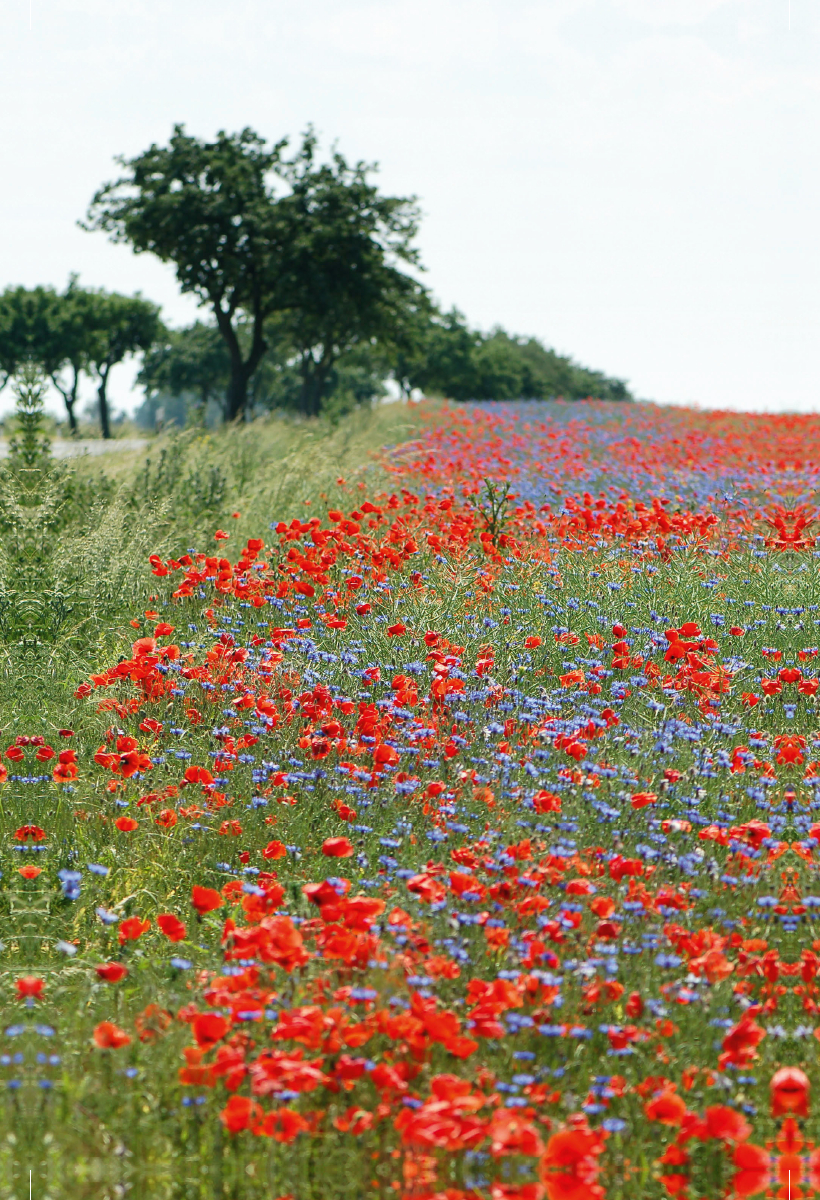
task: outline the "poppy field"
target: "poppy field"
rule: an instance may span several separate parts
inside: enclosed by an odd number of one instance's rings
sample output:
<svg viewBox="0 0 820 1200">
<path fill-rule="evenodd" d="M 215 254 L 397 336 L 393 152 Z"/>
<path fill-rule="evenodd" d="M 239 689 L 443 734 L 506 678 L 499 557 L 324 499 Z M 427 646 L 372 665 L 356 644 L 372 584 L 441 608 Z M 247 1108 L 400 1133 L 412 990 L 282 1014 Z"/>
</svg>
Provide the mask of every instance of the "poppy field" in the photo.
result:
<svg viewBox="0 0 820 1200">
<path fill-rule="evenodd" d="M 55 579 L 36 533 L 51 518 L 30 479 L 48 474 L 37 449 L 7 488 L 29 600 L 0 598 L 4 648 L 2 777 L 0 1197 L 52 1197 L 472 1200 L 645 1200 L 820 1196 L 820 775 L 820 577 L 814 539 L 820 424 L 814 417 L 736 415 L 589 402 L 437 408 L 414 439 L 382 449 L 377 482 L 340 476 L 300 511 L 275 511 L 247 536 L 239 504 L 192 542 L 139 550 L 127 603 L 113 599 L 73 659 L 49 653 L 39 602 L 86 630 L 95 613 Z M 121 538 L 94 560 L 104 575 L 123 547 Z"/>
</svg>

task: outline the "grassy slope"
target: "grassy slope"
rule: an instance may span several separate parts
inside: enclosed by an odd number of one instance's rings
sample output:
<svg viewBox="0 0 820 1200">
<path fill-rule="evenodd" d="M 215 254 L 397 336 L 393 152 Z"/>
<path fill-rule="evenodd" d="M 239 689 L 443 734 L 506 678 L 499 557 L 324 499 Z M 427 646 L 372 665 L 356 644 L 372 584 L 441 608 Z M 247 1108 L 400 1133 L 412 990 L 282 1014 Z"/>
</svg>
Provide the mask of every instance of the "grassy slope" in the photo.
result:
<svg viewBox="0 0 820 1200">
<path fill-rule="evenodd" d="M 381 473 L 376 460 L 381 447 L 410 440 L 444 407 L 435 401 L 422 404 L 395 404 L 357 411 L 333 426 L 325 422 L 305 422 L 271 415 L 247 425 L 224 427 L 216 431 L 192 430 L 163 433 L 151 439 L 147 450 L 115 452 L 102 461 L 89 456 L 78 459 L 72 467 L 78 480 L 97 480 L 104 474 L 108 486 L 126 490 L 138 500 L 171 499 L 185 517 L 186 533 L 199 533 L 203 540 L 214 531 L 213 519 L 226 522 L 237 509 L 242 515 L 229 531 L 239 537 L 260 536 L 272 521 L 302 515 L 325 492 L 332 501 L 337 489 L 336 479 L 374 484 Z M 180 512 L 174 514 L 178 527 Z"/>
</svg>

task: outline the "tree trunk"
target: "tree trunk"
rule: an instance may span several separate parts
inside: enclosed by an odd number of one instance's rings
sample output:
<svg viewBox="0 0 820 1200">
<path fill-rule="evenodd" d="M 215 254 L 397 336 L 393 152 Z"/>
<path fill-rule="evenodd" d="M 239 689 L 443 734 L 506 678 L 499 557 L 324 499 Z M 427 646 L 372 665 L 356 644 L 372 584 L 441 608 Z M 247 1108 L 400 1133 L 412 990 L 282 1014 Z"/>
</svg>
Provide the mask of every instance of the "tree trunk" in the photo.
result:
<svg viewBox="0 0 820 1200">
<path fill-rule="evenodd" d="M 78 372 L 75 368 L 73 378 L 73 383 L 70 389 L 65 389 L 60 383 L 55 373 L 50 376 L 53 384 L 63 397 L 67 413 L 70 432 L 71 436 L 76 436 L 78 430 L 74 406 L 76 402 L 78 386 Z"/>
<path fill-rule="evenodd" d="M 78 369 L 74 366 L 73 371 L 73 379 L 70 391 L 63 393 L 65 403 L 68 417 L 70 433 L 71 436 L 76 436 L 78 431 L 77 422 L 75 412 L 75 405 L 77 396 L 79 373 Z"/>
<path fill-rule="evenodd" d="M 334 356 L 323 354 L 321 361 L 316 362 L 311 352 L 307 351 L 302 357 L 301 367 L 302 383 L 300 398 L 300 408 L 304 415 L 312 417 L 318 417 L 321 411 L 324 392 L 327 381 L 334 362 Z"/>
<path fill-rule="evenodd" d="M 226 396 L 227 407 L 226 420 L 232 421 L 245 411 L 247 403 L 247 394 L 248 376 L 241 358 L 232 359 L 231 377 Z"/>
<path fill-rule="evenodd" d="M 109 412 L 106 390 L 109 367 L 107 367 L 100 371 L 100 380 L 98 390 L 98 397 L 101 431 L 103 439 L 111 439 Z"/>
<path fill-rule="evenodd" d="M 74 400 L 64 396 L 68 419 L 70 435 L 73 437 L 77 435 L 77 423 L 74 408 Z"/>
<path fill-rule="evenodd" d="M 254 311 L 254 324 L 251 350 L 247 360 L 243 360 L 239 343 L 233 324 L 233 312 L 226 312 L 216 300 L 214 301 L 214 311 L 218 327 L 226 343 L 231 360 L 231 376 L 226 397 L 226 419 L 231 422 L 241 415 L 246 415 L 248 396 L 248 384 L 267 348 L 263 333 L 263 317 L 258 309 Z"/>
<path fill-rule="evenodd" d="M 72 436 L 76 436 L 78 431 L 77 422 L 75 414 L 75 405 L 77 397 L 79 374 L 77 367 L 73 367 L 73 380 L 71 389 L 69 395 L 65 399 L 69 422 L 70 432 Z"/>
</svg>

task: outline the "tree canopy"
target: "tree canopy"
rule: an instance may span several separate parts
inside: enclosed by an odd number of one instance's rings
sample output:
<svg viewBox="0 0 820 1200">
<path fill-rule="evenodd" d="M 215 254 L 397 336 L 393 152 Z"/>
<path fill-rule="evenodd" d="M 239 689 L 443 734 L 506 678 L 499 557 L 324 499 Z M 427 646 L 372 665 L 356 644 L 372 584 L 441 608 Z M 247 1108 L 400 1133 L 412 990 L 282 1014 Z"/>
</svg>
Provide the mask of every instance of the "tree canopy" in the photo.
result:
<svg viewBox="0 0 820 1200">
<path fill-rule="evenodd" d="M 130 297 L 114 293 L 100 291 L 90 293 L 92 315 L 87 353 L 88 367 L 97 384 L 97 394 L 102 437 L 110 438 L 110 418 L 107 394 L 107 385 L 112 368 L 129 356 L 148 351 L 163 331 L 158 306 L 138 295 Z"/>
<path fill-rule="evenodd" d="M 337 361 L 356 347 L 378 342 L 385 345 L 406 343 L 413 312 L 424 303 L 425 293 L 418 281 L 398 268 L 401 263 L 418 266 L 418 254 L 412 243 L 417 231 L 418 211 L 413 199 L 382 196 L 368 177 L 374 168 L 362 163 L 351 165 L 337 152 L 330 163 L 315 164 L 315 140 L 309 134 L 296 160 L 283 169 L 292 191 L 279 202 L 287 232 L 281 284 L 282 327 L 296 352 L 301 383 L 299 407 L 307 416 L 319 413 L 330 375 Z"/>
<path fill-rule="evenodd" d="M 382 197 L 367 178 L 371 168 L 361 163 L 351 166 L 337 153 L 330 164 L 316 162 L 316 138 L 309 130 L 292 160 L 283 157 L 287 139 L 270 146 L 250 128 L 231 135 L 221 131 L 212 143 L 191 137 L 177 124 L 167 147 L 153 146 L 133 159 L 117 159 L 127 174 L 99 189 L 91 203 L 84 228 L 102 230 L 139 253 L 149 252 L 174 265 L 181 288 L 211 307 L 219 332 L 225 340 L 231 365 L 226 405 L 229 420 L 245 411 L 249 384 L 267 348 L 266 323 L 276 312 L 287 322 L 301 365 L 303 411 L 318 412 L 323 385 L 336 358 L 359 339 L 385 332 L 401 300 L 418 286 L 396 269 L 395 261 L 416 261 L 410 242 L 416 231 L 416 213 L 412 200 Z M 251 336 L 244 349 L 238 330 L 239 320 L 245 320 Z"/>
<path fill-rule="evenodd" d="M 63 294 L 46 287 L 6 289 L 0 296 L 0 365 L 4 378 L 0 379 L 0 387 L 11 374 L 19 374 L 26 364 L 35 363 L 63 396 L 71 432 L 77 431 L 76 406 L 80 374 L 84 372 L 96 381 L 102 434 L 110 437 L 110 422 L 107 399 L 107 384 L 112 367 L 129 355 L 150 349 L 162 330 L 158 306 L 138 295 L 132 297 L 79 287 L 77 276 L 72 276 Z"/>
<path fill-rule="evenodd" d="M 216 326 L 197 321 L 192 326 L 177 330 L 169 330 L 146 352 L 137 380 L 149 392 L 157 390 L 176 397 L 191 393 L 197 395 L 203 408 L 214 398 L 223 408 L 231 377 L 231 361 L 225 342 Z"/>
<path fill-rule="evenodd" d="M 249 127 L 205 142 L 176 124 L 167 145 L 154 144 L 133 158 L 117 157 L 122 173 L 95 193 L 82 226 L 173 265 L 181 289 L 210 310 L 210 318 L 178 330 L 165 329 L 151 301 L 81 287 L 75 275 L 61 294 L 49 287 L 7 289 L 0 296 L 0 387 L 27 362 L 35 360 L 63 397 L 72 433 L 80 378 L 84 374 L 96 384 L 102 436 L 110 436 L 107 389 L 111 369 L 130 354 L 144 355 L 139 378 L 152 405 L 175 401 L 203 408 L 215 400 L 229 421 L 264 407 L 294 408 L 311 417 L 323 410 L 336 412 L 380 394 L 390 378 L 406 396 L 415 390 L 452 399 L 632 399 L 625 382 L 585 368 L 532 337 L 519 337 L 497 326 L 487 333 L 470 327 L 457 308 L 443 313 L 422 284 L 416 238 L 420 214 L 414 197 L 385 196 L 374 183 L 375 164 L 349 161 L 336 150 L 322 158 L 310 127 L 292 154 L 286 138 L 271 144 Z"/>
<path fill-rule="evenodd" d="M 488 334 L 469 329 L 462 314 L 454 309 L 447 313 L 430 312 L 416 327 L 410 353 L 397 357 L 396 376 L 405 393 L 414 388 L 460 401 L 495 399 L 499 400 L 560 398 L 575 400 L 590 397 L 617 401 L 632 399 L 625 383 L 584 367 L 546 347 L 535 337 L 516 337 L 497 327 Z"/>
</svg>

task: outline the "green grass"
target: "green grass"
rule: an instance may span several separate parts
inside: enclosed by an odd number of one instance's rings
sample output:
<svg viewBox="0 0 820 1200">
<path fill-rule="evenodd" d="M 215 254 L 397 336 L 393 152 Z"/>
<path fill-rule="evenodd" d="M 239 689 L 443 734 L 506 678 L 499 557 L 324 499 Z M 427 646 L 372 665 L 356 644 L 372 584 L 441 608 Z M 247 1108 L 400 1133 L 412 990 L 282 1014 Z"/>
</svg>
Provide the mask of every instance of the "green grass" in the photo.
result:
<svg viewBox="0 0 820 1200">
<path fill-rule="evenodd" d="M 60 750 L 59 727 L 70 726 L 81 770 L 71 788 L 18 782 L 0 788 L 0 1016 L 3 1030 L 36 1021 L 55 1030 L 53 1038 L 32 1029 L 2 1038 L 2 1080 L 21 1084 L 0 1091 L 0 1200 L 24 1200 L 30 1168 L 38 1200 L 357 1200 L 393 1196 L 398 1137 L 388 1121 L 354 1143 L 332 1133 L 288 1146 L 245 1133 L 230 1138 L 219 1123 L 228 1092 L 177 1082 L 189 1026 L 177 1021 L 141 1042 L 134 1020 L 150 1004 L 174 1014 L 191 1000 L 204 1004 L 196 970 L 176 970 L 169 961 L 175 952 L 199 968 L 218 971 L 223 910 L 198 920 L 188 901 L 192 884 L 220 888 L 246 846 L 259 866 L 261 848 L 272 838 L 301 848 L 301 856 L 276 861 L 289 912 L 314 917 L 301 885 L 334 869 L 320 853 L 323 838 L 349 833 L 330 803 L 343 794 L 333 773 L 293 785 L 297 804 L 245 806 L 255 791 L 253 764 L 237 762 L 225 789 L 236 801 L 196 831 L 193 816 L 168 829 L 154 824 L 141 793 L 178 783 L 188 761 L 202 766 L 222 722 L 237 736 L 245 715 L 225 716 L 226 697 L 193 679 L 188 698 L 205 718 L 195 725 L 173 693 L 130 714 L 99 702 L 138 694 L 128 680 L 75 699 L 81 681 L 131 656 L 131 644 L 152 627 L 141 618 L 147 608 L 173 624 L 201 664 L 216 635 L 229 627 L 239 644 L 293 622 L 303 609 L 257 609 L 219 596 L 208 583 L 189 600 L 170 598 L 181 576 L 152 577 L 145 559 L 154 550 L 169 558 L 194 546 L 218 554 L 220 525 L 233 561 L 248 535 L 272 541 L 270 522 L 324 513 L 322 495 L 349 511 L 361 495 L 394 480 L 382 473 L 377 452 L 385 444 L 413 437 L 425 412 L 396 406 L 351 416 L 335 428 L 270 420 L 212 435 L 191 431 L 151 442 L 148 468 L 143 454 L 38 468 L 37 489 L 7 471 L 3 477 L 4 561 L 0 575 L 1 714 L 7 746 L 18 733 L 39 734 Z M 687 550 L 662 563 L 617 547 L 582 554 L 556 546 L 552 563 L 524 557 L 501 569 L 486 596 L 476 588 L 476 567 L 487 565 L 473 549 L 462 557 L 433 554 L 425 547 L 391 577 L 392 589 L 369 592 L 375 616 L 353 616 L 344 634 L 323 624 L 307 601 L 323 679 L 342 694 L 359 698 L 363 665 L 384 664 L 377 700 L 389 697 L 393 675 L 426 658 L 426 629 L 466 645 L 468 674 L 490 638 L 497 651 L 493 675 L 506 688 L 537 698 L 584 647 L 584 635 L 600 633 L 608 640 L 613 620 L 662 631 L 666 622 L 699 621 L 712 632 L 711 613 L 724 613 L 726 627 L 742 615 L 760 616 L 741 652 L 758 665 L 739 673 L 721 711 L 724 720 L 747 721 L 739 693 L 759 675 L 759 649 L 803 644 L 775 611 L 782 596 L 805 605 L 820 599 L 816 559 L 808 559 L 800 577 L 779 568 L 791 560 L 735 555 L 728 563 Z M 702 772 L 704 752 L 720 753 L 726 734 L 709 728 L 698 742 L 677 740 L 672 753 L 660 760 L 655 748 L 656 718 L 636 685 L 620 710 L 606 758 L 619 769 L 630 767 L 636 781 L 602 778 L 594 797 L 620 807 L 617 842 L 576 780 L 564 790 L 561 818 L 546 817 L 550 838 L 570 822 L 579 847 L 611 842 L 625 855 L 686 803 L 711 820 L 724 807 L 740 823 L 758 814 L 745 777 Z M 515 792 L 533 785 L 514 754 L 491 807 L 459 774 L 463 760 L 416 768 L 422 780 L 444 779 L 468 833 L 441 847 L 428 839 L 431 820 L 386 782 L 352 800 L 366 829 L 355 831 L 356 852 L 367 856 L 367 868 L 350 859 L 340 870 L 359 876 L 378 873 L 383 838 L 404 871 L 497 828 L 499 846 L 541 836 Z M 598 1021 L 624 1018 L 622 1008 L 590 1018 L 594 1041 L 572 1043 L 527 1031 L 482 1043 L 480 1062 L 504 1081 L 521 1069 L 514 1051 L 566 1072 L 552 1115 L 559 1121 L 578 1108 L 598 1070 L 621 1070 L 632 1085 L 659 1067 L 654 1042 L 631 1059 L 611 1060 Z M 629 1136 L 611 1143 L 608 1200 L 660 1200 L 664 1193 L 652 1167 L 666 1141 L 633 1092 L 617 1108 Z M 669 1006 L 679 1031 L 668 1039 L 669 1074 L 709 1057 L 702 1049 L 709 1022 L 734 1017 L 733 978 L 709 986 L 694 1005 Z M 387 968 L 354 970 L 315 959 L 304 972 L 270 972 L 283 1004 L 312 1004 L 318 977 L 372 987 L 381 998 L 407 994 L 399 953 Z M 485 708 L 484 698 L 460 698 L 472 754 L 493 759 L 499 737 L 527 746 L 521 696 L 502 714 Z M 134 737 L 166 760 L 113 793 L 108 772 L 92 762 L 109 729 Z M 459 929 L 469 966 L 460 979 L 441 981 L 441 1002 L 464 1013 L 466 977 L 491 978 L 520 960 L 489 949 L 481 927 Z M 115 926 L 99 922 L 96 908 L 154 919 L 177 912 L 189 928 L 185 942 L 169 946 L 156 929 L 120 949 Z M 731 920 L 749 919 L 744 936 L 764 936 L 787 958 L 790 936 L 754 908 L 754 889 L 718 887 L 720 903 Z M 434 914 L 395 880 L 382 890 L 388 904 L 401 904 L 433 943 L 454 933 L 448 913 Z M 256 746 L 256 759 L 308 761 L 299 719 L 285 720 Z M 719 1146 L 696 1147 L 696 1195 L 718 1196 L 729 1179 Z M 731 1097 L 766 1113 L 768 1080 L 781 1052 L 774 1037 L 764 1041 L 755 1084 L 744 1084 Z M 669 977 L 651 958 L 625 961 L 621 978 L 655 996 Z M 276 680 L 297 691 L 318 662 L 305 648 L 294 650 Z M 130 1031 L 132 1044 L 116 1051 L 97 1050 L 90 1039 L 97 1022 L 108 1019 Z M 34 1016 L 13 998 L 13 980 L 35 973 L 46 988 Z M 14 852 L 14 830 L 27 822 L 47 830 L 46 854 Z M 755 728 L 770 735 L 793 729 L 778 704 L 765 702 L 753 714 Z M 623 914 L 629 938 L 661 937 L 665 917 Z M 697 723 L 701 715 L 691 694 L 662 695 L 666 715 Z M 563 987 L 567 1017 L 583 1012 L 582 979 L 569 970 Z M 418 1081 L 463 1067 L 438 1044 Z M 709 926 L 716 893 L 711 886 L 681 919 Z M 124 983 L 108 986 L 93 966 L 115 957 L 130 971 Z M 588 954 L 592 920 L 570 934 L 561 956 Z M 471 1168 L 454 1156 L 437 1185 L 467 1186 Z M 630 808 L 628 791 L 653 787 L 658 810 Z M 82 873 L 80 897 L 63 896 L 57 871 Z M 716 1098 L 700 1077 L 687 1100 L 700 1110 Z M 659 772 L 668 765 L 682 772 L 679 792 L 666 791 Z M 815 719 L 814 697 L 800 696 L 798 728 Z M 137 832 L 116 832 L 113 821 L 125 811 L 140 820 Z M 222 817 L 242 824 L 241 840 L 215 832 Z M 663 864 L 652 883 L 678 885 L 683 877 Z M 574 630 L 582 649 L 555 642 L 554 628 Z M 387 637 L 388 624 L 401 618 L 411 631 L 405 639 Z M 347 580 L 343 558 L 328 573 L 340 592 Z M 158 738 L 139 729 L 146 714 L 165 727 Z M 323 1100 L 332 1117 L 349 1102 L 344 1094 Z M 37 879 L 19 875 L 21 862 L 42 865 Z M 511 733 L 489 731 L 489 720 L 510 721 Z M 524 637 L 543 640 L 534 653 L 523 653 Z M 546 770 L 572 765 L 555 751 Z M 384 1048 L 375 1037 L 365 1052 L 376 1058 Z M 88 862 L 108 869 L 106 876 L 88 873 Z M 343 651 L 359 642 L 362 652 L 345 659 Z M 184 793 L 187 804 L 200 798 L 196 787 Z M 419 571 L 424 586 L 412 585 L 410 571 Z"/>
<path fill-rule="evenodd" d="M 306 421 L 274 414 L 244 425 L 224 426 L 214 432 L 197 429 L 171 431 L 150 437 L 146 450 L 117 451 L 103 459 L 89 456 L 73 461 L 71 470 L 79 484 L 89 484 L 107 493 L 121 489 L 131 505 L 170 503 L 175 539 L 189 537 L 203 544 L 220 521 L 236 540 L 260 535 L 272 521 L 320 511 L 323 494 L 331 504 L 339 497 L 338 478 L 344 478 L 349 486 L 377 487 L 387 479 L 378 464 L 382 447 L 411 440 L 445 407 L 437 402 L 363 407 L 334 424 L 324 420 Z M 235 510 L 242 514 L 237 521 L 230 517 Z"/>
</svg>

